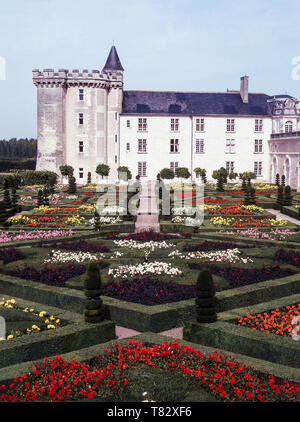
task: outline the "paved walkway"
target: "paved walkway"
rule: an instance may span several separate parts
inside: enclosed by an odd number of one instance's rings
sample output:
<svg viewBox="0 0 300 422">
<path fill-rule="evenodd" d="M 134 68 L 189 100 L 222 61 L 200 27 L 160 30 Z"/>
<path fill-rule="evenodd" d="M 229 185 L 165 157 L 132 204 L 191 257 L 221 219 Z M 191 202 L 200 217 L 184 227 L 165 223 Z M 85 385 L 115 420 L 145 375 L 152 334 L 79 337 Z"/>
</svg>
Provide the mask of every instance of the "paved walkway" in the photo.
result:
<svg viewBox="0 0 300 422">
<path fill-rule="evenodd" d="M 298 220 L 280 212 L 279 210 L 271 209 L 267 209 L 265 210 L 276 216 L 276 219 L 281 219 L 286 220 L 290 222 L 299 226 L 300 226 L 300 220 Z"/>
<path fill-rule="evenodd" d="M 139 208 L 137 212 L 137 219 L 135 225 L 135 232 L 137 233 L 147 231 L 153 231 L 160 232 L 158 203 L 155 191 L 156 181 L 146 181 L 142 183 Z"/>
<path fill-rule="evenodd" d="M 117 326 L 116 327 L 116 335 L 118 339 L 127 338 L 131 338 L 139 334 L 141 334 L 142 333 L 125 327 Z M 174 328 L 170 330 L 164 331 L 157 334 L 159 334 L 169 336 L 174 338 L 181 339 L 183 338 L 183 327 L 178 327 L 180 328 Z"/>
</svg>

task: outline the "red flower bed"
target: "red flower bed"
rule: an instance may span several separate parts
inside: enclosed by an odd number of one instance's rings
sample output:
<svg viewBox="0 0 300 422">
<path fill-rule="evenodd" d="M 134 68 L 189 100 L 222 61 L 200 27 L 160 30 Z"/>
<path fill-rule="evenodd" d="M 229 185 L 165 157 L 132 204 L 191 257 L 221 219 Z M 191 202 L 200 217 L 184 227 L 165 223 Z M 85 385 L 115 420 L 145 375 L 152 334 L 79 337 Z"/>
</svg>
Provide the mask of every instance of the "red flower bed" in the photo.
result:
<svg viewBox="0 0 300 422">
<path fill-rule="evenodd" d="M 87 196 L 93 196 L 96 194 L 93 192 L 85 192 L 83 193 Z"/>
<path fill-rule="evenodd" d="M 242 206 L 234 205 L 229 205 L 231 206 L 227 206 L 214 209 L 210 209 L 209 212 L 210 215 L 253 215 L 255 212 L 242 208 L 240 207 Z"/>
<path fill-rule="evenodd" d="M 75 207 L 63 207 L 61 208 L 54 208 L 52 209 L 50 208 L 41 212 L 43 213 L 41 214 L 46 215 L 50 215 L 55 214 L 53 215 L 62 214 L 78 214 L 78 209 Z"/>
<path fill-rule="evenodd" d="M 292 323 L 293 318 L 300 316 L 300 304 L 292 306 L 287 306 L 281 309 L 277 309 L 267 312 L 256 314 L 249 313 L 244 317 L 238 317 L 238 324 L 248 327 L 254 330 L 259 330 L 267 333 L 271 333 L 283 336 L 291 336 L 294 327 Z"/>
<path fill-rule="evenodd" d="M 232 227 L 240 227 L 238 228 L 247 227 L 272 227 L 272 224 L 268 221 L 273 218 L 271 216 L 270 218 L 256 219 L 252 218 L 242 219 L 238 219 L 231 224 Z"/>
<path fill-rule="evenodd" d="M 258 375 L 255 370 L 234 359 L 223 356 L 220 352 L 216 351 L 206 357 L 200 352 L 188 346 L 180 346 L 178 342 L 170 343 L 148 347 L 134 340 L 128 340 L 128 344 L 122 347 L 117 344 L 111 345 L 108 350 L 103 349 L 102 354 L 91 360 L 89 364 L 80 363 L 74 360 L 69 364 L 59 356 L 53 359 L 45 358 L 41 366 L 36 365 L 32 373 L 16 378 L 8 385 L 3 385 L 0 395 L 0 402 L 23 401 L 28 402 L 49 401 L 54 402 L 73 401 L 98 397 L 111 397 L 117 393 L 119 398 L 130 386 L 128 372 L 146 366 L 179 374 L 183 377 L 213 394 L 222 401 L 262 402 L 269 401 L 300 401 L 300 385 L 276 379 L 273 375 Z"/>
</svg>

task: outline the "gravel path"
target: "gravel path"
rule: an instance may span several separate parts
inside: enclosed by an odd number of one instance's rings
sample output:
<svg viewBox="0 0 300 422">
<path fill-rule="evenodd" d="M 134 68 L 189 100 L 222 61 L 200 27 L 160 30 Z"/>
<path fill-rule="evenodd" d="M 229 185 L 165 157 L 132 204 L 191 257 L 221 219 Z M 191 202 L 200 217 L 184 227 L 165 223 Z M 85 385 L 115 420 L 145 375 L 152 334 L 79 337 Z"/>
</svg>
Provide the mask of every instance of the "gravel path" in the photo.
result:
<svg viewBox="0 0 300 422">
<path fill-rule="evenodd" d="M 300 221 L 287 215 L 282 213 L 278 210 L 272 209 L 267 209 L 265 210 L 276 216 L 276 219 L 281 219 L 286 220 L 290 222 L 299 226 L 300 226 Z"/>
</svg>

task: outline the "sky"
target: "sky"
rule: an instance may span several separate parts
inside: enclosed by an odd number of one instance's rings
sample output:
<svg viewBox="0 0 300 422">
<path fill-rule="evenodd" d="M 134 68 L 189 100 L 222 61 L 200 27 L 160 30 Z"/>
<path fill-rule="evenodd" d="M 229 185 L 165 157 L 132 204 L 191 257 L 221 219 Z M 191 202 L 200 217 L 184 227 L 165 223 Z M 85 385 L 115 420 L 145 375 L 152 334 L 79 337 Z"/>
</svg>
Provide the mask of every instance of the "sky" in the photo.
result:
<svg viewBox="0 0 300 422">
<path fill-rule="evenodd" d="M 5 59 L 5 80 L 0 80 L 0 138 L 37 137 L 37 119 L 36 88 L 32 82 L 32 69 L 54 68 L 102 70 L 111 47 L 115 44 L 124 70 L 124 89 L 131 90 L 201 91 L 224 92 L 228 89 L 239 89 L 241 75 L 249 74 L 249 92 L 263 92 L 270 95 L 287 93 L 300 99 L 300 79 L 292 78 L 292 58 L 300 56 L 299 32 L 300 0 L 252 0 L 248 2 L 237 0 L 97 0 L 0 0 L 0 79 L 3 79 L 3 63 Z"/>
</svg>

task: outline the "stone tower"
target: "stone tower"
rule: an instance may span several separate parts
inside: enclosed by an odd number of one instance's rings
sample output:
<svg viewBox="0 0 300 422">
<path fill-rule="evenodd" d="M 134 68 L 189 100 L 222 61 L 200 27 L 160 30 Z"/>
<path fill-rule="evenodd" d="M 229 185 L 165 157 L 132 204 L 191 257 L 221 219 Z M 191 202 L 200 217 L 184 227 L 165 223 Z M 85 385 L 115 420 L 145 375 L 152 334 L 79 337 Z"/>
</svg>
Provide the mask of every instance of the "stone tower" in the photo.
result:
<svg viewBox="0 0 300 422">
<path fill-rule="evenodd" d="M 95 170 L 98 164 L 104 163 L 110 165 L 110 174 L 109 179 L 114 180 L 117 175 L 117 169 L 119 165 L 120 147 L 119 120 L 119 114 L 122 110 L 123 86 L 123 69 L 115 47 L 113 45 L 102 72 L 95 70 L 91 72 L 84 70 L 80 72 L 76 69 L 71 72 L 62 69 L 55 73 L 53 69 L 47 69 L 43 71 L 33 70 L 33 83 L 37 86 L 38 116 L 38 137 L 37 170 L 51 170 L 60 175 L 59 166 L 63 164 L 71 165 L 74 169 L 74 175 L 78 184 L 87 182 L 87 173 L 91 171 L 93 183 L 97 181 Z"/>
</svg>

